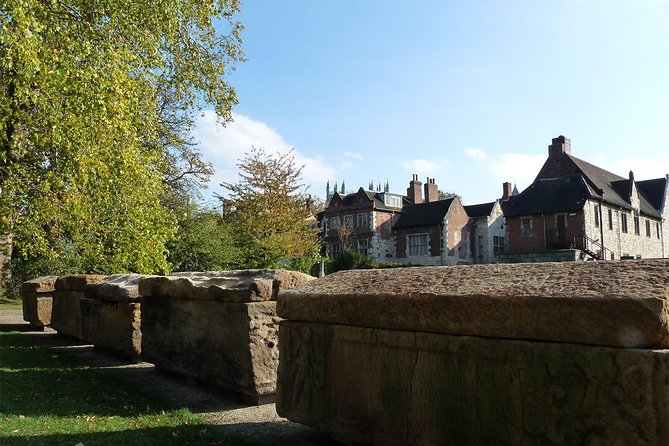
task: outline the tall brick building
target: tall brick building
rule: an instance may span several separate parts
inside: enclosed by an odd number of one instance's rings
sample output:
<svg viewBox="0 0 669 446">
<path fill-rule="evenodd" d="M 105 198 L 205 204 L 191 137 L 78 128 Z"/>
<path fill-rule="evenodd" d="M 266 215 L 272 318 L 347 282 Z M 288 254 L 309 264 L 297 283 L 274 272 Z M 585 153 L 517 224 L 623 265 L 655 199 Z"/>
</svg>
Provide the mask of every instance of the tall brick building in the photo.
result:
<svg viewBox="0 0 669 446">
<path fill-rule="evenodd" d="M 424 265 L 443 265 L 472 262 L 469 239 L 469 218 L 458 196 L 440 201 L 438 188 L 434 179 L 428 178 L 424 185 L 414 174 L 405 195 L 390 193 L 387 184 L 382 192 L 360 188 L 357 192 L 345 195 L 336 191 L 329 197 L 328 205 L 319 218 L 327 256 L 334 258 L 345 249 L 357 251 L 378 261 L 392 261 L 409 264 Z"/>
<path fill-rule="evenodd" d="M 663 220 L 669 206 L 668 177 L 644 181 L 636 181 L 632 171 L 626 179 L 571 155 L 571 140 L 559 135 L 548 147 L 548 157 L 532 185 L 518 195 L 502 203 L 506 221 L 508 244 L 507 261 L 542 261 L 557 260 L 643 258 L 667 257 L 668 253 Z"/>
</svg>

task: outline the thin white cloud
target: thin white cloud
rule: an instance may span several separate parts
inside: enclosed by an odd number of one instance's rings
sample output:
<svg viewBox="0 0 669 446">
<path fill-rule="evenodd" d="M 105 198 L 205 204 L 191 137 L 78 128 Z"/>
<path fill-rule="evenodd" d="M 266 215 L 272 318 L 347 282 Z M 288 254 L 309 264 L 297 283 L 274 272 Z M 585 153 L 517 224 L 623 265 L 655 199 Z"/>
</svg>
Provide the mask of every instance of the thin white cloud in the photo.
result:
<svg viewBox="0 0 669 446">
<path fill-rule="evenodd" d="M 486 152 L 478 148 L 469 148 L 465 149 L 465 154 L 469 157 L 477 161 L 481 161 L 486 159 L 488 156 Z"/>
<path fill-rule="evenodd" d="M 194 129 L 194 137 L 197 142 L 205 160 L 212 163 L 216 172 L 210 183 L 210 188 L 213 192 L 224 193 L 218 185 L 222 182 L 234 182 L 238 180 L 236 163 L 253 147 L 263 148 L 266 153 L 287 153 L 294 147 L 285 141 L 281 135 L 265 123 L 253 119 L 244 115 L 233 113 L 233 120 L 224 127 L 218 123 L 215 112 L 207 109 L 199 118 Z M 302 173 L 303 183 L 308 186 L 311 193 L 324 187 L 327 178 L 335 177 L 337 170 L 320 157 L 308 156 L 296 149 L 294 153 L 296 165 L 303 166 Z"/>
<path fill-rule="evenodd" d="M 406 170 L 412 173 L 416 173 L 420 175 L 429 175 L 434 176 L 441 170 L 442 166 L 446 166 L 448 163 L 445 161 L 430 161 L 420 158 L 414 160 L 403 162 L 402 165 Z"/>
<path fill-rule="evenodd" d="M 632 170 L 636 181 L 664 177 L 669 173 L 669 159 L 657 159 L 628 157 L 612 162 L 608 162 L 604 161 L 601 166 L 612 172 L 627 178 L 630 170 Z"/>
<path fill-rule="evenodd" d="M 362 160 L 362 158 L 363 158 L 361 154 L 348 151 L 344 151 L 343 153 L 344 157 L 356 160 Z"/>
<path fill-rule="evenodd" d="M 490 165 L 493 175 L 500 184 L 507 181 L 515 183 L 521 191 L 532 183 L 546 159 L 546 155 L 532 155 L 512 153 L 505 153 L 492 158 Z"/>
</svg>

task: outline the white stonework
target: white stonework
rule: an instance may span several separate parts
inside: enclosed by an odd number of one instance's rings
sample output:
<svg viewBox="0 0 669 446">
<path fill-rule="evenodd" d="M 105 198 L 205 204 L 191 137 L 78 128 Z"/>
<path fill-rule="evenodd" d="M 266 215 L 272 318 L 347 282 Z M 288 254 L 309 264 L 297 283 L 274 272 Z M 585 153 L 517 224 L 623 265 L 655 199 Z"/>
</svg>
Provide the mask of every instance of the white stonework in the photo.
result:
<svg viewBox="0 0 669 446">
<path fill-rule="evenodd" d="M 647 258 L 657 258 L 665 256 L 667 251 L 663 247 L 663 229 L 660 221 L 639 214 L 639 233 L 637 234 L 635 228 L 635 212 L 611 206 L 605 203 L 601 203 L 601 215 L 598 226 L 595 214 L 596 208 L 600 203 L 594 200 L 588 200 L 584 207 L 584 217 L 585 223 L 584 232 L 589 239 L 596 240 L 598 244 L 590 244 L 587 248 L 598 253 L 603 238 L 604 254 L 605 259 L 611 259 L 611 253 L 616 260 L 622 257 Z M 626 215 L 627 221 L 627 232 L 623 231 L 622 215 Z M 647 234 L 646 221 L 650 221 L 650 238 Z M 660 238 L 657 237 L 657 223 L 660 223 Z M 612 222 L 610 226 L 608 216 L 611 209 Z"/>
<path fill-rule="evenodd" d="M 502 248 L 502 252 L 506 251 L 507 239 L 504 216 L 499 201 L 496 201 L 490 215 L 484 218 L 472 218 L 469 224 L 474 226 L 471 232 L 473 252 L 471 254 L 474 263 L 482 264 L 492 263 L 496 263 L 495 248 L 495 237 L 497 237 Z"/>
</svg>

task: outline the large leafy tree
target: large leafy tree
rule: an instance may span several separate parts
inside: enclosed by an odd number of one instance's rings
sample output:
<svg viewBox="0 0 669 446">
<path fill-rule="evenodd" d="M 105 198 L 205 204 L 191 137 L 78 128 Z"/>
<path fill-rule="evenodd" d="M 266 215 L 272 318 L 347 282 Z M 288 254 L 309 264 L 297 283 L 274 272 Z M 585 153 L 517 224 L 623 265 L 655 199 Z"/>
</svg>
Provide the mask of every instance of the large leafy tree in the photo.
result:
<svg viewBox="0 0 669 446">
<path fill-rule="evenodd" d="M 205 271 L 230 269 L 239 265 L 239 254 L 234 243 L 232 227 L 223 219 L 220 213 L 214 210 L 190 205 L 187 210 L 179 219 L 178 237 L 169 243 L 169 254 L 168 258 L 174 270 L 181 271 Z"/>
<path fill-rule="evenodd" d="M 229 120 L 236 98 L 234 89 L 226 82 L 226 75 L 240 57 L 240 24 L 233 18 L 238 9 L 238 0 L 199 1 L 195 0 L 0 0 L 0 283 L 6 275 L 2 263 L 12 255 L 57 258 L 69 252 L 80 259 L 82 270 L 107 272 L 116 271 L 154 272 L 167 269 L 165 244 L 173 234 L 175 222 L 162 204 L 169 188 L 189 188 L 185 179 L 211 174 L 185 137 L 195 112 L 202 104 L 212 104 L 222 119 Z"/>
<path fill-rule="evenodd" d="M 239 251 L 241 266 L 254 268 L 277 267 L 304 257 L 316 258 L 319 252 L 318 231 L 311 209 L 311 199 L 306 193 L 300 177 L 302 167 L 296 166 L 293 152 L 278 154 L 267 154 L 263 149 L 253 148 L 238 164 L 240 179 L 235 183 L 223 183 L 229 194 L 223 201 L 227 220 L 232 226 Z"/>
</svg>

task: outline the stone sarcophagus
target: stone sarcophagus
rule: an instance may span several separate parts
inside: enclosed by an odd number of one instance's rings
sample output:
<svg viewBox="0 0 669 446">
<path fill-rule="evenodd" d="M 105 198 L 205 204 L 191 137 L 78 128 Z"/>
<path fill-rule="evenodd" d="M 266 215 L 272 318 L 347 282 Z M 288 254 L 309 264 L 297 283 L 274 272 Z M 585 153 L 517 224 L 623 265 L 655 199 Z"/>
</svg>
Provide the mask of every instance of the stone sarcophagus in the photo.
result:
<svg viewBox="0 0 669 446">
<path fill-rule="evenodd" d="M 84 291 L 85 297 L 80 300 L 81 320 L 81 327 L 83 340 L 93 344 L 97 347 L 120 353 L 133 359 L 139 359 L 141 352 L 141 317 L 138 285 L 141 279 L 149 277 L 137 274 L 121 274 L 109 276 L 99 282 L 87 284 Z"/>
<path fill-rule="evenodd" d="M 94 275 L 78 274 L 80 275 L 60 276 L 55 280 L 55 290 L 52 303 L 52 312 L 51 327 L 56 330 L 59 334 L 76 338 L 82 340 L 83 336 L 81 328 L 82 324 L 81 317 L 80 301 L 84 296 L 84 292 L 86 285 L 103 280 L 107 276 L 101 275 Z"/>
<path fill-rule="evenodd" d="M 34 329 L 42 330 L 51 324 L 52 306 L 52 302 L 57 276 L 42 276 L 22 283 L 21 292 L 22 301 L 23 319 L 31 325 Z"/>
<path fill-rule="evenodd" d="M 278 315 L 286 320 L 281 323 L 279 382 L 277 392 L 277 411 L 283 417 L 319 428 L 348 443 L 379 445 L 452 445 L 525 444 L 642 445 L 669 444 L 669 260 L 659 260 L 405 268 L 338 272 L 281 294 L 277 304 Z"/>
<path fill-rule="evenodd" d="M 306 274 L 281 270 L 246 270 L 203 273 L 179 273 L 169 276 L 143 279 L 139 286 L 142 310 L 142 358 L 160 368 L 201 380 L 238 395 L 247 402 L 258 404 L 273 399 L 276 388 L 276 372 L 278 364 L 278 318 L 276 314 L 276 298 L 278 293 L 314 279 Z"/>
</svg>

